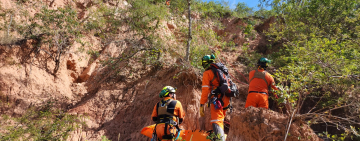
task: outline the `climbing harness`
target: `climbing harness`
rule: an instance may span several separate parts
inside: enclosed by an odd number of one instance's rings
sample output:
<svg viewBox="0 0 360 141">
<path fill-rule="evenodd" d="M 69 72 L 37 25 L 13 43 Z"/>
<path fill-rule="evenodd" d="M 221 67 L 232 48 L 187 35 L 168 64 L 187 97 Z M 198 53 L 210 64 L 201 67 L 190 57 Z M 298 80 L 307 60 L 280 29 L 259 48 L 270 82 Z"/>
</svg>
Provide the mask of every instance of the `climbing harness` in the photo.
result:
<svg viewBox="0 0 360 141">
<path fill-rule="evenodd" d="M 152 136 L 151 141 L 157 141 L 158 140 L 156 132 L 156 129 L 157 123 L 154 128 Z"/>
<path fill-rule="evenodd" d="M 249 85 L 254 78 L 258 78 L 264 80 L 267 86 L 268 86 L 268 90 L 272 89 L 271 88 L 271 87 L 268 83 L 268 82 L 265 77 L 267 72 L 264 70 L 263 72 L 259 72 L 258 69 L 255 69 L 255 71 L 254 76 L 250 79 L 249 83 Z M 269 95 L 265 92 L 261 92 L 253 91 L 248 92 L 251 93 L 257 93 Z"/>
<path fill-rule="evenodd" d="M 161 100 L 156 106 L 156 110 L 158 117 L 158 119 L 155 127 L 153 137 L 154 135 L 157 140 L 156 131 L 156 126 L 159 124 L 165 124 L 164 134 L 165 135 L 161 137 L 164 139 L 174 139 L 175 137 L 175 136 L 172 132 L 171 134 L 171 129 L 176 128 L 178 133 L 180 133 L 180 129 L 177 122 L 175 121 L 174 120 L 174 112 L 177 101 L 175 100 L 169 99 L 165 101 L 163 100 Z M 170 134 L 167 133 L 168 129 L 170 133 Z M 177 116 L 176 118 L 178 118 Z M 178 119 L 177 121 L 179 121 Z M 179 136 L 178 134 L 177 136 Z M 156 141 L 155 139 L 154 141 Z"/>
</svg>

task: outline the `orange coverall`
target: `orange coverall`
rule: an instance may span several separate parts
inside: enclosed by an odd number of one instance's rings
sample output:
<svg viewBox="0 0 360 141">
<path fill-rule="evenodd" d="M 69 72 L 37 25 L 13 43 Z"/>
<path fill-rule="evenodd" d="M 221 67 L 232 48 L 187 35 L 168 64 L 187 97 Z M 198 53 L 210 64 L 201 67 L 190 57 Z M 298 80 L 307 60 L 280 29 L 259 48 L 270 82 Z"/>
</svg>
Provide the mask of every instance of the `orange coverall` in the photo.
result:
<svg viewBox="0 0 360 141">
<path fill-rule="evenodd" d="M 167 0 L 166 3 L 166 5 L 170 5 L 170 0 Z"/>
<path fill-rule="evenodd" d="M 178 100 L 176 104 L 175 106 L 174 115 L 183 121 L 184 117 L 185 117 L 185 113 L 183 109 L 182 104 Z M 163 141 L 168 141 L 166 140 L 162 140 L 162 138 L 165 134 L 164 135 L 165 125 L 164 123 L 160 123 L 156 125 L 156 132 L 158 139 L 159 139 Z M 158 117 L 157 112 L 157 107 L 155 104 L 152 114 L 152 120 L 153 118 L 154 117 Z M 174 128 L 170 130 L 171 132 L 172 133 L 176 135 L 176 128 Z M 163 100 L 165 101 L 169 99 L 174 99 L 170 97 L 165 97 Z M 179 123 L 175 117 L 172 119 L 178 123 Z M 170 133 L 168 129 L 167 134 L 171 134 Z M 170 126 L 169 124 L 168 128 L 169 130 L 169 125 Z"/>
<path fill-rule="evenodd" d="M 219 81 L 218 78 L 212 79 L 217 76 L 215 76 L 211 69 L 207 69 L 203 74 L 202 87 L 202 93 L 200 101 L 200 104 L 203 104 L 204 106 L 208 99 L 208 97 L 211 91 L 212 90 L 216 89 L 219 85 Z M 214 104 L 210 104 L 211 115 L 211 119 L 210 124 L 215 123 L 221 127 L 223 130 L 224 128 L 224 119 L 226 114 L 226 110 L 221 109 L 217 109 L 216 111 Z M 226 96 L 224 96 L 222 100 L 223 100 L 224 104 L 223 107 L 227 107 L 230 103 L 230 98 Z M 211 85 L 211 80 L 213 80 Z M 220 95 L 217 97 L 220 98 Z"/>
<path fill-rule="evenodd" d="M 266 71 L 265 78 L 268 83 L 266 84 L 266 83 L 263 79 L 259 78 L 255 78 L 250 82 L 249 87 L 248 94 L 246 102 L 245 107 L 246 108 L 250 106 L 256 107 L 260 107 L 268 109 L 269 107 L 268 101 L 269 93 L 269 87 L 267 84 L 269 84 L 274 90 L 278 90 L 275 86 L 274 78 L 268 73 Z M 249 80 L 250 80 L 254 77 L 255 71 L 256 70 L 252 70 L 249 74 Z M 264 92 L 267 94 L 252 92 L 251 94 L 250 91 Z M 264 70 L 262 69 L 258 69 L 259 72 L 264 72 Z"/>
</svg>

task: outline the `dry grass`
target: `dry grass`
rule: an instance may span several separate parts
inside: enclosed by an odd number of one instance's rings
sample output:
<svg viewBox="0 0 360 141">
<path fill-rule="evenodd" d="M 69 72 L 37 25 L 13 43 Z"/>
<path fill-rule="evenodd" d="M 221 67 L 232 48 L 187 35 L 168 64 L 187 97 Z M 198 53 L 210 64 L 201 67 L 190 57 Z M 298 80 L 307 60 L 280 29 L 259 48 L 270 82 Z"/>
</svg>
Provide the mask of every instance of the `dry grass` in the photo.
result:
<svg viewBox="0 0 360 141">
<path fill-rule="evenodd" d="M 0 36 L 0 44 L 3 45 L 9 45 L 14 43 L 15 42 L 15 38 L 11 36 L 5 36 L 7 35 L 3 36 Z"/>
<path fill-rule="evenodd" d="M 6 95 L 1 91 L 0 92 L 0 105 L 4 106 L 2 104 L 7 102 L 8 100 L 6 99 L 8 99 Z"/>
<path fill-rule="evenodd" d="M 16 63 L 16 61 L 11 57 L 6 57 L 5 60 L 6 64 L 13 65 L 17 64 Z"/>
</svg>

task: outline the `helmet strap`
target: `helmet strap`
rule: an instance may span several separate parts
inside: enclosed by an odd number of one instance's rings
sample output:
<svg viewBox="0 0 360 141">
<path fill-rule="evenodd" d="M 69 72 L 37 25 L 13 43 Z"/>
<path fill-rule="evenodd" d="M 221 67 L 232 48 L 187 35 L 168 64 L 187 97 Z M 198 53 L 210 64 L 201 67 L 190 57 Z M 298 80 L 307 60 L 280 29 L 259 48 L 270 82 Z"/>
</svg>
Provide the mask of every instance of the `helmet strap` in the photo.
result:
<svg viewBox="0 0 360 141">
<path fill-rule="evenodd" d="M 167 96 L 167 97 L 171 97 L 171 98 L 175 99 L 175 93 L 169 93 Z M 171 94 L 171 96 L 169 95 Z"/>
<path fill-rule="evenodd" d="M 176 99 L 176 94 L 174 93 L 173 92 L 172 97 L 175 101 Z"/>
</svg>

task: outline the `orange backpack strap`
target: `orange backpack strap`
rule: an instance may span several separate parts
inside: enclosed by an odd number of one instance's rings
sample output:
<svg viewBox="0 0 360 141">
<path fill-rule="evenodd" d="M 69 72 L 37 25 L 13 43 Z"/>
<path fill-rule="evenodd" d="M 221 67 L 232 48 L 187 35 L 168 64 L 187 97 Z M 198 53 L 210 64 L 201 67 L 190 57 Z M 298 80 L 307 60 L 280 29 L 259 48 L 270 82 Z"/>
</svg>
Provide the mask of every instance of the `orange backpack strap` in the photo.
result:
<svg viewBox="0 0 360 141">
<path fill-rule="evenodd" d="M 213 81 L 217 78 L 218 78 L 216 71 L 212 70 L 213 74 L 214 72 L 214 77 L 213 78 L 210 82 L 211 89 L 214 89 L 211 87 L 215 86 L 213 84 Z M 220 82 L 219 81 L 219 83 L 220 83 Z"/>
</svg>

